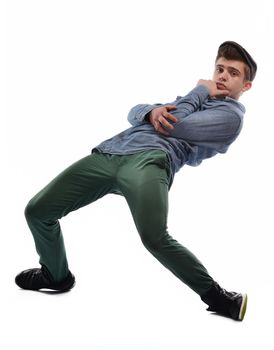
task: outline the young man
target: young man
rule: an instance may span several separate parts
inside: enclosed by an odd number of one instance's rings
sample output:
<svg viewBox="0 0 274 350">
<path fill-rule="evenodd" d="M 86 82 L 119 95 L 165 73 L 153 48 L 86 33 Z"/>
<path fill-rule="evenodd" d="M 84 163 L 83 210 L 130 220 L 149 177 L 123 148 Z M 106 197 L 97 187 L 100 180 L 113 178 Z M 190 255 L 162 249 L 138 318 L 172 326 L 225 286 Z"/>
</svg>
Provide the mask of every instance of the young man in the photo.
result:
<svg viewBox="0 0 274 350">
<path fill-rule="evenodd" d="M 171 186 L 175 173 L 185 164 L 196 166 L 204 160 L 217 154 L 226 152 L 229 146 L 239 135 L 242 125 L 245 107 L 237 101 L 242 93 L 250 89 L 258 67 L 247 51 L 237 43 L 229 41 L 222 44 L 219 48 L 215 64 L 213 80 L 200 80 L 195 88 L 184 97 L 177 97 L 173 104 L 138 105 L 131 109 L 128 119 L 132 127 L 105 141 L 92 150 L 92 154 L 73 164 L 54 179 L 29 202 L 25 210 L 26 219 L 32 232 L 40 259 L 41 268 L 36 268 L 23 271 L 17 275 L 15 281 L 19 287 L 32 290 L 49 289 L 65 292 L 74 286 L 75 279 L 68 267 L 63 238 L 58 220 L 72 211 L 91 203 L 109 193 L 116 193 L 124 196 L 129 206 L 141 240 L 150 253 L 201 297 L 204 302 L 210 306 L 207 310 L 216 312 L 236 320 L 243 320 L 248 297 L 244 294 L 228 292 L 220 287 L 213 279 L 202 264 L 192 253 L 171 237 L 167 231 L 167 213 L 168 191 Z"/>
</svg>

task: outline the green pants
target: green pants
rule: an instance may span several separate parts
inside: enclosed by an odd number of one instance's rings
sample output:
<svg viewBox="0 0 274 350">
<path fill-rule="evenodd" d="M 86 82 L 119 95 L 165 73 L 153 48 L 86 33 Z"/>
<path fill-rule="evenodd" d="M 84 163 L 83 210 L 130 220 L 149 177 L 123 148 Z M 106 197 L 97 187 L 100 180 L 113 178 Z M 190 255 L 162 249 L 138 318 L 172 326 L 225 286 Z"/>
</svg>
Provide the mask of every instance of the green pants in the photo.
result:
<svg viewBox="0 0 274 350">
<path fill-rule="evenodd" d="M 199 260 L 189 251 L 169 235 L 167 229 L 169 174 L 168 160 L 165 152 L 158 150 L 150 150 L 132 155 L 117 155 L 94 153 L 74 163 L 55 178 L 33 198 L 29 202 L 25 210 L 26 219 L 33 235 L 37 251 L 40 257 L 40 264 L 45 266 L 55 281 L 59 281 L 66 277 L 68 270 L 68 266 L 62 232 L 58 220 L 69 213 L 93 202 L 109 193 L 117 193 L 124 196 L 128 204 L 141 239 L 144 245 L 151 254 L 182 281 L 201 296 L 212 286 L 213 280 Z"/>
</svg>

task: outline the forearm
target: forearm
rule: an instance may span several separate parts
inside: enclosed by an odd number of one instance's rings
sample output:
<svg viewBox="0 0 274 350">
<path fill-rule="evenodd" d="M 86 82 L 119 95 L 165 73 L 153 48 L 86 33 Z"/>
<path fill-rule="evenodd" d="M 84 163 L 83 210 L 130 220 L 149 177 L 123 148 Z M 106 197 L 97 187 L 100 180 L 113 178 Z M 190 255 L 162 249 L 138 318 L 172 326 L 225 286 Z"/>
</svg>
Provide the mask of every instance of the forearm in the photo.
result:
<svg viewBox="0 0 274 350">
<path fill-rule="evenodd" d="M 182 97 L 178 96 L 174 104 L 175 104 L 177 108 L 177 112 L 178 116 L 176 115 L 180 120 L 197 111 L 200 109 L 203 103 L 209 96 L 209 90 L 203 85 L 197 85 L 194 89 L 189 92 L 186 96 Z"/>
<path fill-rule="evenodd" d="M 218 109 L 214 110 L 206 110 L 193 113 L 177 123 L 173 124 L 174 128 L 169 131 L 169 135 L 176 138 L 184 140 L 192 144 L 220 144 L 228 144 L 233 141 L 241 128 L 241 118 L 235 113 L 229 110 Z"/>
<path fill-rule="evenodd" d="M 208 90 L 205 86 L 199 85 L 193 89 L 190 93 L 183 97 L 178 96 L 175 101 L 171 103 L 161 104 L 159 103 L 151 105 L 152 104 L 139 104 L 131 109 L 128 115 L 128 120 L 130 124 L 134 126 L 148 121 L 146 117 L 147 117 L 150 112 L 157 107 L 164 106 L 172 104 L 176 106 L 178 114 L 180 119 L 183 118 L 199 109 L 204 101 L 208 96 Z"/>
</svg>

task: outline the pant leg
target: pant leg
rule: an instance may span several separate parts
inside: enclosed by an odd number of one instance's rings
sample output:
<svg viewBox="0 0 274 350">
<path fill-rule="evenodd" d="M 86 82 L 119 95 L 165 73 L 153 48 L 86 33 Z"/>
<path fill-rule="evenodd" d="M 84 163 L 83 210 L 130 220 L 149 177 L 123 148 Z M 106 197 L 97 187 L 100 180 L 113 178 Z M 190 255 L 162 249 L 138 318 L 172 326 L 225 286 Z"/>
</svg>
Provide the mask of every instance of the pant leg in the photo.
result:
<svg viewBox="0 0 274 350">
<path fill-rule="evenodd" d="M 164 152 L 156 150 L 139 154 L 128 159 L 120 169 L 118 180 L 119 186 L 128 203 L 143 244 L 155 258 L 198 294 L 201 295 L 212 286 L 213 280 L 209 275 L 207 271 L 200 261 L 187 249 L 170 236 L 167 230 L 168 200 L 168 187 L 169 183 L 167 158 Z"/>
<path fill-rule="evenodd" d="M 40 257 L 40 264 L 45 266 L 55 281 L 59 281 L 66 277 L 68 273 L 68 265 L 63 237 L 59 222 L 59 219 L 71 212 L 92 202 L 103 196 L 111 191 L 114 179 L 112 175 L 116 172 L 114 162 L 111 161 L 111 156 L 96 153 L 88 156 L 74 163 L 55 178 L 44 188 L 30 200 L 25 210 L 25 215 L 30 229 L 33 235 L 37 252 Z"/>
</svg>

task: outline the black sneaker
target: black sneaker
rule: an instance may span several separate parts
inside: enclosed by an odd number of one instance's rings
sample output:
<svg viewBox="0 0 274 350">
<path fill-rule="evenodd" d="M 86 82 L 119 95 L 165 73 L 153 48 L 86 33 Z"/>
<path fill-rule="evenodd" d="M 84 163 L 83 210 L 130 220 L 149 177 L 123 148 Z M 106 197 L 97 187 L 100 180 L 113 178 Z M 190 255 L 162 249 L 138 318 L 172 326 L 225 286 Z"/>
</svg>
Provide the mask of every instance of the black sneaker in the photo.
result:
<svg viewBox="0 0 274 350">
<path fill-rule="evenodd" d="M 215 282 L 212 287 L 206 294 L 201 296 L 202 301 L 209 305 L 207 311 L 211 311 L 227 317 L 231 318 L 235 320 L 242 321 L 245 315 L 247 304 L 247 295 L 233 292 L 229 292 L 222 288 Z"/>
<path fill-rule="evenodd" d="M 20 288 L 30 290 L 34 290 L 47 289 L 61 292 L 65 292 L 69 290 L 74 286 L 75 282 L 75 278 L 73 274 L 69 271 L 68 276 L 63 280 L 59 282 L 54 282 L 47 271 L 45 267 L 42 266 L 41 268 L 36 268 L 25 270 L 18 274 L 15 279 L 15 282 Z"/>
</svg>

